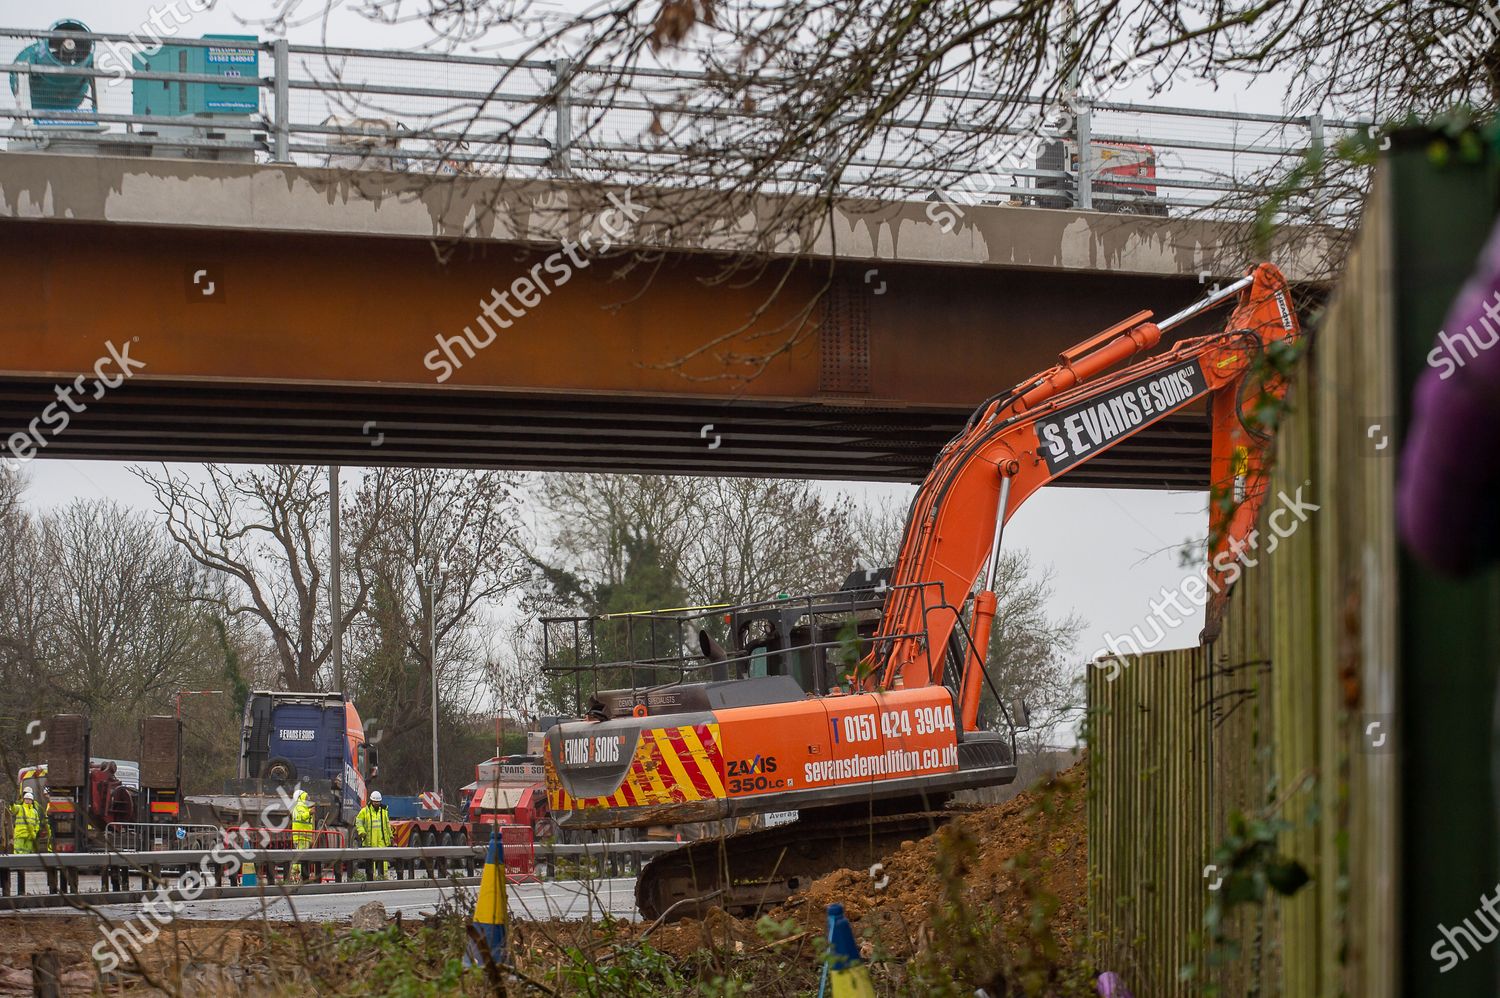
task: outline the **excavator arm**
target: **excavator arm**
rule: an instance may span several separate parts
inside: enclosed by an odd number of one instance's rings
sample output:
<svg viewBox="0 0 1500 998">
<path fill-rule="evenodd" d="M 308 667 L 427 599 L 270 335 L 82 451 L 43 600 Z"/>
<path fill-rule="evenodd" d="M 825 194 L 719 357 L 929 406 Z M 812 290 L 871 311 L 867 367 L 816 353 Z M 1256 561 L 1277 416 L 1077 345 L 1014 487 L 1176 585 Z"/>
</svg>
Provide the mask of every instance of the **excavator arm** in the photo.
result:
<svg viewBox="0 0 1500 998">
<path fill-rule="evenodd" d="M 1062 353 L 1055 367 L 980 406 L 961 433 L 945 447 L 914 500 L 873 651 L 863 670 L 867 687 L 888 689 L 943 684 L 945 652 L 970 593 L 974 593 L 967 658 L 960 683 L 962 729 L 975 729 L 984 679 L 984 661 L 997 603 L 994 587 L 1005 522 L 1039 489 L 1168 416 L 1208 397 L 1212 430 L 1210 556 L 1210 619 L 1216 618 L 1224 598 L 1222 553 L 1241 540 L 1253 524 L 1265 491 L 1264 464 L 1268 436 L 1257 429 L 1257 407 L 1284 394 L 1284 385 L 1259 362 L 1269 345 L 1295 340 L 1300 331 L 1285 279 L 1272 264 L 1260 264 L 1245 277 L 1158 324 L 1145 310 Z M 1163 333 L 1205 310 L 1233 302 L 1233 311 L 1222 331 L 1181 341 L 1168 350 L 1122 368 L 1124 361 L 1159 344 Z"/>
</svg>

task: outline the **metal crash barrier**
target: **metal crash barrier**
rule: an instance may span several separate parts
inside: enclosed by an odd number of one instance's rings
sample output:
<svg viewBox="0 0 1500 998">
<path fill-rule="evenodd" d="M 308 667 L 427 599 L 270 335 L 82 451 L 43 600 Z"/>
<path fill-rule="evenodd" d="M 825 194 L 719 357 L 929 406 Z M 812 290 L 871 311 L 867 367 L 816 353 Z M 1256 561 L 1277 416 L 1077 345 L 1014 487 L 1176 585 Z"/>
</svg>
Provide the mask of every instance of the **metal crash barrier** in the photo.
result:
<svg viewBox="0 0 1500 998">
<path fill-rule="evenodd" d="M 467 879 L 476 883 L 488 844 L 375 848 L 258 849 L 228 842 L 209 849 L 126 852 L 20 854 L 0 856 L 0 909 L 59 906 L 86 900 L 96 903 L 126 903 L 163 889 L 173 893 L 190 873 L 196 884 L 208 885 L 196 895 L 205 898 L 252 896 L 263 893 L 344 892 L 385 888 L 425 880 L 433 884 Z M 507 854 L 507 868 L 521 880 L 536 880 L 538 870 L 554 874 L 619 874 L 627 870 L 637 871 L 648 856 L 680 848 L 677 843 L 653 842 L 524 846 L 516 834 L 516 859 Z M 46 872 L 49 882 L 47 894 L 27 897 L 26 873 Z M 367 877 L 366 870 L 372 863 L 386 865 L 391 882 Z M 320 871 L 312 881 L 299 882 L 288 872 L 299 866 Z"/>
<path fill-rule="evenodd" d="M 348 844 L 344 830 L 322 828 L 295 832 L 283 827 L 237 825 L 223 828 L 221 833 L 223 841 L 231 845 L 243 845 L 253 848 L 280 849 L 293 849 L 299 847 L 293 836 L 310 837 L 311 844 L 308 848 L 329 849 L 342 849 Z"/>
</svg>

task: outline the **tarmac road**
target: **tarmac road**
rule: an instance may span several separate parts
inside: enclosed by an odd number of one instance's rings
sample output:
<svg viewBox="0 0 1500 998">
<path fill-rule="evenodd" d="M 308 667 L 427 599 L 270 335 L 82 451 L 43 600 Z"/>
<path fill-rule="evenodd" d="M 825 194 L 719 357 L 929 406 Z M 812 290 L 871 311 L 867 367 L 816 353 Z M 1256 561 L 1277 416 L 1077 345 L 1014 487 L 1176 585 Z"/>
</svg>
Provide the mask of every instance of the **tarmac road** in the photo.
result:
<svg viewBox="0 0 1500 998">
<path fill-rule="evenodd" d="M 277 920 L 297 919 L 321 922 L 347 921 L 358 907 L 372 900 L 381 901 L 389 915 L 401 911 L 406 918 L 422 917 L 433 912 L 442 899 L 454 895 L 454 889 L 446 886 L 425 886 L 408 889 L 307 895 L 298 897 L 255 897 L 203 900 L 185 903 L 177 918 L 218 920 L 266 917 Z M 619 878 L 593 881 L 555 881 L 508 885 L 509 916 L 519 920 L 575 920 L 598 919 L 605 915 L 631 921 L 639 920 L 634 901 L 635 878 Z M 129 919 L 141 909 L 139 904 L 98 905 L 97 910 L 111 919 Z M 9 917 L 42 918 L 58 915 L 77 915 L 76 909 L 64 908 L 23 912 Z"/>
</svg>

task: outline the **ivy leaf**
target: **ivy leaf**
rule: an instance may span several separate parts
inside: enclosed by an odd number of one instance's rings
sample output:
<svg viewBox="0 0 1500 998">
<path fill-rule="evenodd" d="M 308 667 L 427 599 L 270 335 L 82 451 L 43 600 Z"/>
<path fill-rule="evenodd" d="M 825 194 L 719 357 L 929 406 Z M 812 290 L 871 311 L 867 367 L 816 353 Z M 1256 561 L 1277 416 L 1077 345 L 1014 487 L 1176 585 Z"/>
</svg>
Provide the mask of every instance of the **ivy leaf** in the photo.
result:
<svg viewBox="0 0 1500 998">
<path fill-rule="evenodd" d="M 1267 863 L 1265 872 L 1266 878 L 1271 887 L 1283 896 L 1290 897 L 1308 883 L 1311 878 L 1305 867 L 1298 861 L 1282 858 L 1278 858 Z"/>
<path fill-rule="evenodd" d="M 1232 906 L 1237 904 L 1260 901 L 1265 895 L 1265 883 L 1258 877 L 1237 872 L 1227 877 L 1221 888 L 1226 905 Z"/>
</svg>

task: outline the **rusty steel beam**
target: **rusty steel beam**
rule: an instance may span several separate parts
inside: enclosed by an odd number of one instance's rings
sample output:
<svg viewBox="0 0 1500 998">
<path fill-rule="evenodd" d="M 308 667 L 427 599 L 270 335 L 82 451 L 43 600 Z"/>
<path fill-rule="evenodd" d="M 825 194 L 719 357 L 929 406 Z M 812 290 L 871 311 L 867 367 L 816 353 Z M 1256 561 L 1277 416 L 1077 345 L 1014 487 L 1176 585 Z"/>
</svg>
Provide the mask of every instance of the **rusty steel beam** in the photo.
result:
<svg viewBox="0 0 1500 998">
<path fill-rule="evenodd" d="M 0 267 L 12 292 L 0 317 L 0 436 L 25 431 L 67 382 L 123 343 L 143 368 L 48 439 L 40 455 L 106 459 L 391 464 L 915 480 L 976 404 L 1052 363 L 1059 351 L 1140 307 L 1166 314 L 1199 296 L 1193 281 L 1093 273 L 1004 271 L 922 265 L 767 264 L 753 272 L 703 255 L 601 258 L 558 250 L 361 237 L 205 231 L 116 224 L 0 221 Z M 1207 429 L 1197 412 L 1164 423 L 1070 476 L 1072 485 L 1202 488 L 1207 480 Z M 457 346 L 467 327 L 481 343 L 489 339 L 478 319 L 483 301 L 492 301 L 494 339 L 480 349 Z M 513 313 L 493 304 L 493 290 L 510 291 Z"/>
</svg>

